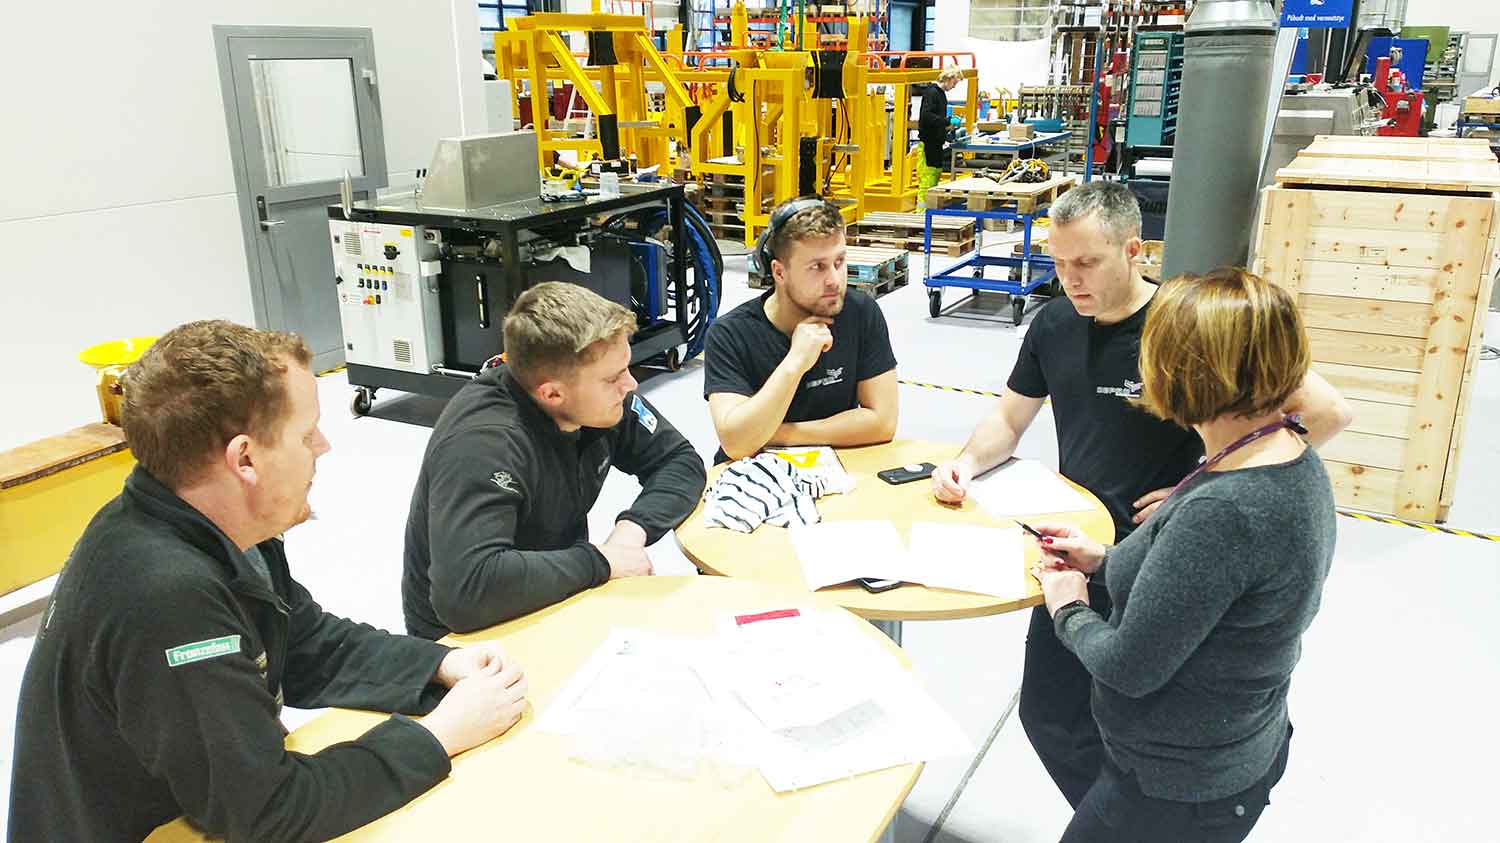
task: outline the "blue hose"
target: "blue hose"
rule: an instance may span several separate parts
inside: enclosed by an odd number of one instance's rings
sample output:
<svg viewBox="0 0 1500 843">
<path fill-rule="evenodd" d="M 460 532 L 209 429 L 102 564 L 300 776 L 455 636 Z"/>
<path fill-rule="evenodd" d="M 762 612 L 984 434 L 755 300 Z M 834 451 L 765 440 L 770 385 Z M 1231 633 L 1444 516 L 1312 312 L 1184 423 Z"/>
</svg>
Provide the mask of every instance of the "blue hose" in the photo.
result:
<svg viewBox="0 0 1500 843">
<path fill-rule="evenodd" d="M 708 230 L 708 220 L 694 207 L 684 203 L 688 224 L 683 227 L 688 234 L 690 257 L 696 270 L 696 293 L 702 304 L 694 325 L 689 326 L 690 334 L 684 361 L 692 359 L 703 351 L 709 327 L 717 316 L 723 264 L 715 262 L 716 247 L 705 241 L 702 232 Z M 666 210 L 660 210 L 646 217 L 645 221 L 648 226 L 664 225 L 667 220 Z M 679 296 L 686 291 L 678 291 Z"/>
</svg>

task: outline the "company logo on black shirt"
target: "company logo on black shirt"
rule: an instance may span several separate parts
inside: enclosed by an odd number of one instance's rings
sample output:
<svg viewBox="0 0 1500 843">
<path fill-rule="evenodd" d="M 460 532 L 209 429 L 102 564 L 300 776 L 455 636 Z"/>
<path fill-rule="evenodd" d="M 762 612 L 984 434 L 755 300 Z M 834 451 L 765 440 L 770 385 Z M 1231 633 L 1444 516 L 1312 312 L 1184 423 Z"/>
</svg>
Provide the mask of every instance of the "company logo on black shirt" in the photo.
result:
<svg viewBox="0 0 1500 843">
<path fill-rule="evenodd" d="M 1095 391 L 1099 394 L 1113 395 L 1129 400 L 1140 400 L 1142 393 L 1142 383 L 1124 378 L 1123 385 L 1119 387 L 1111 386 L 1097 386 Z"/>
<path fill-rule="evenodd" d="M 807 383 L 807 388 L 816 388 L 834 385 L 843 382 L 844 367 L 826 369 L 826 375 L 825 377 L 812 380 Z"/>
</svg>

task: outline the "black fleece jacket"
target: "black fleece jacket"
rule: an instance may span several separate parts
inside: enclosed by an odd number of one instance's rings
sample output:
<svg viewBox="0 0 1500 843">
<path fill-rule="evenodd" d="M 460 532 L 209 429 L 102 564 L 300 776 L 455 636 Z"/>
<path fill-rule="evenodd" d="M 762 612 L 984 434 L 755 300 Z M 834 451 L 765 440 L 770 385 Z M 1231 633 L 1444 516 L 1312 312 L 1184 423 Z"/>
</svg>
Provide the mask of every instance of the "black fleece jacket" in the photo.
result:
<svg viewBox="0 0 1500 843">
<path fill-rule="evenodd" d="M 408 632 L 430 638 L 487 627 L 536 611 L 608 580 L 609 563 L 589 540 L 587 518 L 612 466 L 638 478 L 643 488 L 631 507 L 615 518 L 639 524 L 652 544 L 687 518 L 700 500 L 707 479 L 703 461 L 689 442 L 638 393 L 625 396 L 623 417 L 612 427 L 562 432 L 503 366 L 488 371 L 464 387 L 450 401 L 433 429 L 413 496 L 406 529 L 402 603 Z"/>
<path fill-rule="evenodd" d="M 270 582 L 215 525 L 139 466 L 116 497 L 88 525 L 59 579 L 23 679 L 19 707 L 9 818 L 10 841 L 139 841 L 159 825 L 185 814 L 195 825 L 233 841 L 313 841 L 335 837 L 390 812 L 442 781 L 451 769 L 444 749 L 423 726 L 397 714 L 357 738 L 308 755 L 285 750 L 280 704 L 302 707 L 340 706 L 417 714 L 431 710 L 442 691 L 430 682 L 448 648 L 420 639 L 394 635 L 327 614 L 291 576 L 278 538 L 256 546 L 269 570 Z"/>
</svg>

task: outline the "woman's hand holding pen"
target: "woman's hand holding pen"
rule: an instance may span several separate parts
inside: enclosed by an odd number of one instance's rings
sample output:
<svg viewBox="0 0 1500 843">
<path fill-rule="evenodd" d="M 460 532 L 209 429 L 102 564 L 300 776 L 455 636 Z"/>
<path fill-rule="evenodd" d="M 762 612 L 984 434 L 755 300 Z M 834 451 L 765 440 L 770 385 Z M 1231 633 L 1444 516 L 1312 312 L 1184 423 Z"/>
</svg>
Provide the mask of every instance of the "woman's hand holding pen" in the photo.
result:
<svg viewBox="0 0 1500 843">
<path fill-rule="evenodd" d="M 1105 552 L 1105 546 L 1090 539 L 1078 528 L 1065 524 L 1038 522 L 1040 523 L 1023 525 L 1038 543 L 1042 553 L 1040 565 L 1047 569 L 1075 570 L 1087 575 L 1093 574 L 1102 564 Z"/>
</svg>

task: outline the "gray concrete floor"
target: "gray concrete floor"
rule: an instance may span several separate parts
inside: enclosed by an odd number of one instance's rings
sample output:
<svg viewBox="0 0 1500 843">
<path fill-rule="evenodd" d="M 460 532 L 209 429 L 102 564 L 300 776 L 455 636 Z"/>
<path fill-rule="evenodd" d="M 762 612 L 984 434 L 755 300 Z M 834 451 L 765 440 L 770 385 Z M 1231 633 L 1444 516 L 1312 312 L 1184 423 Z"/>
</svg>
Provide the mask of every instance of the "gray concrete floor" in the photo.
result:
<svg viewBox="0 0 1500 843">
<path fill-rule="evenodd" d="M 1252 840 L 1431 841 L 1494 841 L 1488 770 L 1500 749 L 1491 720 L 1500 691 L 1494 647 L 1500 636 L 1494 604 L 1500 592 L 1500 544 L 1341 518 L 1338 552 L 1320 615 L 1310 631 L 1292 689 L 1291 709 L 1297 728 L 1290 766 Z M 1070 814 L 1031 750 L 1014 714 L 1004 717 L 1019 687 L 1026 617 L 1015 615 L 972 620 L 905 624 L 905 648 L 935 696 L 962 725 L 982 755 L 930 763 L 897 818 L 896 841 L 1053 841 Z M 402 531 L 409 494 L 438 404 L 422 398 L 382 395 L 371 418 L 349 418 L 347 382 L 337 373 L 319 381 L 325 431 L 334 448 L 320 463 L 312 499 L 319 518 L 288 534 L 293 572 L 329 610 L 392 630 L 402 629 L 399 595 Z M 928 319 L 925 292 L 916 283 L 881 299 L 904 379 L 999 391 L 1011 369 L 1021 334 L 996 296 L 937 320 Z M 1500 445 L 1492 419 L 1500 412 L 1500 362 L 1483 362 L 1479 369 L 1452 526 L 1500 534 L 1500 508 L 1493 495 Z M 899 437 L 961 443 L 992 399 L 903 385 Z M 695 360 L 678 373 L 651 376 L 641 389 L 709 460 L 716 444 L 701 395 L 702 363 Z M 0 630 L 0 707 L 11 712 L 36 625 L 34 619 Z M 636 492 L 634 480 L 615 473 L 590 518 L 595 531 L 604 531 Z M 1056 441 L 1047 409 L 1020 446 L 1020 454 L 1056 466 Z M 669 537 L 652 549 L 660 573 L 687 574 L 691 568 Z M 743 260 L 731 260 L 723 310 L 756 294 L 744 285 Z M 3 780 L 8 781 L 14 718 L 1 718 Z M 292 728 L 316 712 L 287 711 Z M 1491 315 L 1490 337 L 1500 337 L 1500 320 Z M 80 422 L 59 419 L 57 430 Z"/>
</svg>

